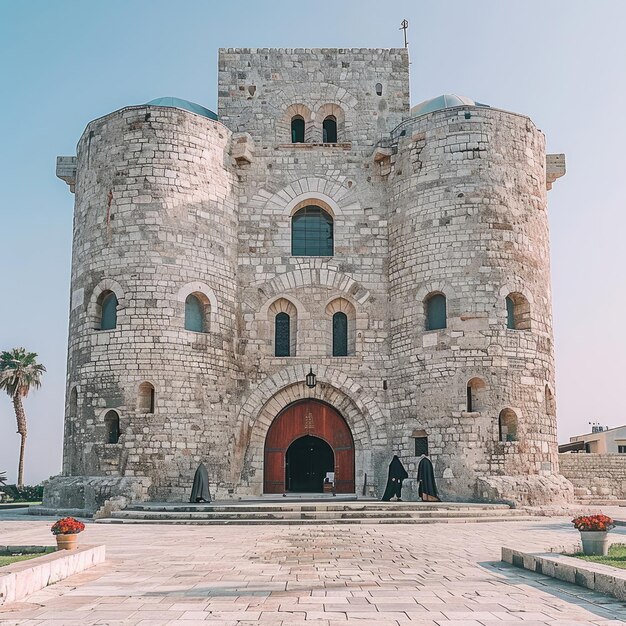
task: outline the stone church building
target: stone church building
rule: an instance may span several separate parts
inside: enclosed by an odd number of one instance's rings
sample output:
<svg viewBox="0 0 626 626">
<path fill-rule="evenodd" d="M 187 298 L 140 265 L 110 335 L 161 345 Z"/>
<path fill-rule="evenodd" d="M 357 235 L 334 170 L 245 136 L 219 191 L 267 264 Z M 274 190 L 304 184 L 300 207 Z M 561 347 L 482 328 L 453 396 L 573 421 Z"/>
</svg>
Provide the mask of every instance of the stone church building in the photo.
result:
<svg viewBox="0 0 626 626">
<path fill-rule="evenodd" d="M 75 194 L 63 473 L 46 485 L 47 505 L 78 506 L 91 499 L 187 500 L 196 466 L 206 463 L 213 496 L 219 499 L 323 491 L 381 497 L 392 455 L 398 454 L 409 473 L 404 498 L 414 498 L 417 463 L 423 453 L 430 455 L 443 499 L 553 502 L 571 496 L 571 486 L 558 472 L 547 191 L 564 170 L 563 155 L 546 155 L 544 135 L 528 117 L 449 94 L 410 107 L 407 49 L 240 49 L 219 50 L 218 113 L 173 97 L 126 107 L 90 122 L 77 145 L 77 157 L 58 157 L 57 172 Z"/>
</svg>

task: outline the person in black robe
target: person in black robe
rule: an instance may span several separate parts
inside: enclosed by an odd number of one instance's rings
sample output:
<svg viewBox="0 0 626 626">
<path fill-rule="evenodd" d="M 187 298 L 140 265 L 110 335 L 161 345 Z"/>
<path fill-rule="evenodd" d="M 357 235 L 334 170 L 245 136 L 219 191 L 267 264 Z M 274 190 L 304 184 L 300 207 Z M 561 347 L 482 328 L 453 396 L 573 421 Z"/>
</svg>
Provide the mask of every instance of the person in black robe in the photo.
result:
<svg viewBox="0 0 626 626">
<path fill-rule="evenodd" d="M 422 501 L 438 502 L 441 500 L 439 499 L 434 474 L 433 465 L 429 457 L 424 456 L 419 463 L 417 476 L 418 484 L 418 494 Z"/>
<path fill-rule="evenodd" d="M 397 455 L 394 455 L 389 467 L 388 481 L 381 501 L 390 501 L 392 497 L 396 496 L 398 501 L 401 501 L 401 495 L 402 483 L 404 479 L 408 478 L 408 474 Z"/>
<path fill-rule="evenodd" d="M 209 503 L 211 502 L 208 479 L 208 473 L 203 463 L 200 463 L 195 473 L 190 500 L 191 503 L 200 503 L 204 502 Z"/>
</svg>

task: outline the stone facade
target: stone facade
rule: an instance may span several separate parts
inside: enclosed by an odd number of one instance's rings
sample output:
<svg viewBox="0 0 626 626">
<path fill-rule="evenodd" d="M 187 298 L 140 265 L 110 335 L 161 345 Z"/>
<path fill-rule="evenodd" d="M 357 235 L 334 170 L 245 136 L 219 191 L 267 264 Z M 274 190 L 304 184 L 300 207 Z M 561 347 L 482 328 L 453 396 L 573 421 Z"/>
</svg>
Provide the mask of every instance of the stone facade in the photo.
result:
<svg viewBox="0 0 626 626">
<path fill-rule="evenodd" d="M 479 105 L 454 106 L 412 117 L 409 104 L 409 67 L 406 49 L 223 49 L 219 59 L 218 121 L 178 108 L 148 105 L 127 107 L 90 123 L 78 144 L 77 157 L 60 159 L 61 176 L 76 192 L 63 476 L 145 478 L 150 499 L 185 499 L 198 462 L 207 464 L 213 494 L 220 498 L 262 494 L 265 435 L 279 411 L 307 397 L 337 408 L 353 432 L 357 493 L 380 495 L 392 453 L 399 454 L 412 478 L 416 473 L 415 437 L 426 437 L 444 499 L 517 499 L 503 481 L 492 480 L 486 492 L 484 479 L 511 475 L 532 489 L 533 480 L 554 480 L 563 498 L 570 492 L 558 478 L 549 248 L 546 189 L 565 170 L 553 159 L 547 180 L 544 136 L 527 117 Z M 333 218 L 333 257 L 291 255 L 291 216 L 306 205 L 317 205 Z M 191 293 L 202 297 L 207 317 L 205 333 L 184 330 L 185 300 Z M 290 314 L 291 357 L 274 357 L 274 319 L 280 311 Z M 332 315 L 344 311 L 348 320 L 348 356 L 332 357 Z M 446 296 L 447 327 L 426 331 L 426 300 L 433 294 Z M 112 330 L 97 330 L 103 293 L 117 294 L 117 326 Z M 118 414 L 121 434 L 117 443 L 106 443 L 105 414 Z M 337 121 L 337 142 L 323 143 L 322 122 L 330 115 Z M 305 122 L 304 143 L 292 143 L 291 121 L 297 115 Z M 139 390 L 143 382 L 154 387 L 154 407 L 147 411 Z M 507 328 L 507 295 L 515 302 L 516 330 Z M 312 368 L 318 385 L 309 390 L 303 381 Z"/>
<path fill-rule="evenodd" d="M 574 488 L 576 499 L 583 502 L 591 500 L 626 500 L 626 455 L 620 454 L 570 453 L 559 454 L 560 469 L 564 477 L 570 481 Z"/>
</svg>

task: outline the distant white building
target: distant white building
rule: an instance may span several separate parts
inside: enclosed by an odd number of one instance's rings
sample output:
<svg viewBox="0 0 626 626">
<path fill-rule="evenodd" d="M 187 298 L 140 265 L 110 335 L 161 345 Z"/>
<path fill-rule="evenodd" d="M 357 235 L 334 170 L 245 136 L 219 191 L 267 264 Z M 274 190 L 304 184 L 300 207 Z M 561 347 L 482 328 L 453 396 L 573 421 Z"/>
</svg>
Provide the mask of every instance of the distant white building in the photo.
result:
<svg viewBox="0 0 626 626">
<path fill-rule="evenodd" d="M 601 426 L 593 426 L 591 433 L 575 436 L 570 438 L 570 443 L 559 446 L 559 452 L 582 452 L 602 454 L 626 454 L 626 425 L 609 429 Z"/>
</svg>

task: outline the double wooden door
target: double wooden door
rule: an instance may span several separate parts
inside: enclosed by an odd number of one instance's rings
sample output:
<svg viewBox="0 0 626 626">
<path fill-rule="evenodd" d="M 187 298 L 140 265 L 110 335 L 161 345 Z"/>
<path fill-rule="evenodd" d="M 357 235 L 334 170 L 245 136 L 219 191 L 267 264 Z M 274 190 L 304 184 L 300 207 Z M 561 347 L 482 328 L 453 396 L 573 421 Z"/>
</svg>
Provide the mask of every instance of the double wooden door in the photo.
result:
<svg viewBox="0 0 626 626">
<path fill-rule="evenodd" d="M 329 445 L 334 455 L 335 493 L 355 493 L 355 466 L 354 443 L 349 427 L 341 415 L 331 406 L 317 400 L 305 400 L 291 404 L 286 408 L 273 420 L 266 437 L 264 459 L 264 493 L 286 493 L 291 483 L 298 484 L 289 473 L 299 466 L 292 462 L 287 466 L 287 452 L 293 442 L 301 438 L 309 436 L 321 439 Z"/>
</svg>

